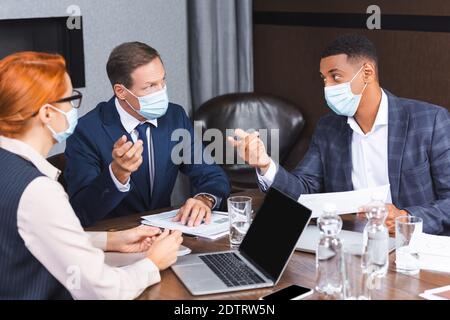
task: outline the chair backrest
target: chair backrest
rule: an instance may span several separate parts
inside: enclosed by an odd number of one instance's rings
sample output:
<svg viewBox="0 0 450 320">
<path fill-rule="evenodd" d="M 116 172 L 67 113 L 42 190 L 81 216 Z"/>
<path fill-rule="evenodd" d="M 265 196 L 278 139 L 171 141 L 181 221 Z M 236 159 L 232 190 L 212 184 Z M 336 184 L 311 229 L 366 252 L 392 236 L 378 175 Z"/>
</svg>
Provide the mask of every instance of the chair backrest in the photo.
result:
<svg viewBox="0 0 450 320">
<path fill-rule="evenodd" d="M 301 132 L 304 127 L 305 121 L 299 109 L 293 104 L 283 99 L 270 95 L 251 93 L 237 93 L 233 94 L 228 94 L 216 97 L 202 104 L 199 109 L 195 112 L 194 119 L 201 123 L 203 130 L 215 128 L 221 131 L 224 137 L 230 133 L 230 129 L 240 128 L 244 130 L 255 129 L 253 130 L 267 129 L 267 148 L 269 152 L 273 150 L 270 142 L 272 134 L 279 134 L 279 147 L 278 151 L 280 164 L 284 164 L 283 163 L 290 150 L 299 138 Z M 255 174 L 253 169 L 247 165 L 227 164 L 222 165 L 227 173 L 235 190 L 237 190 L 257 187 Z M 226 149 L 226 145 L 224 145 L 224 153 Z"/>
<path fill-rule="evenodd" d="M 66 190 L 67 190 L 66 187 L 67 187 L 66 182 L 64 178 L 64 172 L 66 164 L 66 160 L 65 155 L 64 153 L 60 153 L 47 158 L 47 159 L 50 163 L 61 171 L 61 175 L 60 175 L 58 180 L 64 188 Z"/>
</svg>

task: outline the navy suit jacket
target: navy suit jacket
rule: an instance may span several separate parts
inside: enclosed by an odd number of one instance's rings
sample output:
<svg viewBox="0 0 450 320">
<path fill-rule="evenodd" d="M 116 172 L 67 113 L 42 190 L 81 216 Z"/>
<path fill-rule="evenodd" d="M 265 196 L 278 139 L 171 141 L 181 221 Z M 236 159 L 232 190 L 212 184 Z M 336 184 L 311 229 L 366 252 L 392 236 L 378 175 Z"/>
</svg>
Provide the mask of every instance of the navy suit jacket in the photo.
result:
<svg viewBox="0 0 450 320">
<path fill-rule="evenodd" d="M 115 97 L 107 102 L 102 102 L 93 110 L 80 119 L 74 133 L 67 141 L 65 154 L 67 159 L 66 168 L 64 173 L 67 184 L 70 201 L 83 226 L 89 226 L 102 219 L 132 214 L 163 207 L 170 207 L 170 197 L 179 171 L 187 175 L 191 183 L 193 194 L 202 192 L 209 193 L 221 198 L 226 198 L 230 192 L 230 187 L 228 179 L 223 169 L 214 164 L 208 165 L 202 160 L 202 164 L 174 164 L 171 159 L 172 149 L 179 141 L 171 141 L 172 132 L 177 129 L 188 129 L 192 138 L 192 155 L 194 151 L 194 139 L 192 123 L 181 106 L 170 103 L 166 114 L 158 119 L 158 127 L 151 127 L 151 134 L 154 148 L 155 174 L 153 184 L 153 190 L 151 196 L 146 178 L 134 172 L 131 176 L 131 188 L 129 192 L 120 192 L 116 187 L 110 175 L 109 166 L 112 161 L 112 152 L 114 143 L 124 134 L 131 141 L 131 137 L 122 126 L 115 104 Z"/>
<path fill-rule="evenodd" d="M 424 232 L 436 234 L 450 235 L 450 114 L 446 109 L 424 102 L 397 97 L 386 91 L 388 98 L 388 167 L 390 186 L 393 203 L 397 208 L 407 210 L 410 214 L 424 218 Z M 352 130 L 347 123 L 347 117 L 329 113 L 319 120 L 308 151 L 302 161 L 292 172 L 288 172 L 280 166 L 275 178 L 273 185 L 296 199 L 302 194 L 347 191 L 353 190 L 351 175 L 352 166 L 351 149 Z"/>
</svg>

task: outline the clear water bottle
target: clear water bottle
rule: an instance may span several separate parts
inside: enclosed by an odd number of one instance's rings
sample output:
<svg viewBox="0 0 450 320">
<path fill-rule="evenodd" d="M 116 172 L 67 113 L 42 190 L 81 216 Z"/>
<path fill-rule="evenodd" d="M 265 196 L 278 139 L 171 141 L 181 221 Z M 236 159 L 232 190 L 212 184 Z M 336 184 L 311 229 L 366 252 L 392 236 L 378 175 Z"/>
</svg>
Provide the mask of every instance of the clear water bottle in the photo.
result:
<svg viewBox="0 0 450 320">
<path fill-rule="evenodd" d="M 343 258 L 342 241 L 337 237 L 342 227 L 342 220 L 339 215 L 336 214 L 336 206 L 333 204 L 325 204 L 323 214 L 317 219 L 317 224 L 321 234 L 316 253 L 316 285 L 315 289 L 318 293 L 327 295 L 331 297 L 340 298 L 343 287 Z"/>
<path fill-rule="evenodd" d="M 364 228 L 363 237 L 363 251 L 364 255 L 363 268 L 373 281 L 372 282 L 372 286 L 376 285 L 377 280 L 384 277 L 387 273 L 389 262 L 389 235 L 387 227 L 385 225 L 385 220 L 387 216 L 387 209 L 383 199 L 385 197 L 381 194 L 374 194 L 372 197 L 372 201 L 365 207 L 365 211 L 368 222 Z"/>
</svg>

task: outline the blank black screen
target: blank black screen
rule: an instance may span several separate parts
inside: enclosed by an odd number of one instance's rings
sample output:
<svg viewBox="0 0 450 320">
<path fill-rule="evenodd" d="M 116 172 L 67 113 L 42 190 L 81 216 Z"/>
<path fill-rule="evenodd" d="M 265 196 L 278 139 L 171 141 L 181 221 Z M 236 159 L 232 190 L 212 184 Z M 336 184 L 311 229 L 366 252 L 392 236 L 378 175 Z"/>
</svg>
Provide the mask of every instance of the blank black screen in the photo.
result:
<svg viewBox="0 0 450 320">
<path fill-rule="evenodd" d="M 239 248 L 239 250 L 243 255 L 261 268 L 274 281 L 279 277 L 297 242 L 311 215 L 311 211 L 294 200 L 272 187 L 268 192 L 264 201 Z"/>
<path fill-rule="evenodd" d="M 82 18 L 80 15 L 80 29 L 68 29 L 67 24 L 69 17 L 36 18 L 24 19 L 0 20 L 0 59 L 1 59 L 13 53 L 23 51 L 33 51 L 53 53 L 59 53 L 65 58 L 68 72 L 71 77 L 74 88 L 80 88 L 85 87 L 85 73 L 84 52 L 83 29 Z"/>
</svg>

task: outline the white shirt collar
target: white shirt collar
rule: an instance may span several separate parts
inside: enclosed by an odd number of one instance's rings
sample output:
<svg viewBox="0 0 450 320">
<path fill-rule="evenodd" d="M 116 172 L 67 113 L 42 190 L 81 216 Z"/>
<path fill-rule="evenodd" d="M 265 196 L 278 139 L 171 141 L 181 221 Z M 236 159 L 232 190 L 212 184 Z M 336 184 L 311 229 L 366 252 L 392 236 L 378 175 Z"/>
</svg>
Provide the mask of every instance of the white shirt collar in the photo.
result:
<svg viewBox="0 0 450 320">
<path fill-rule="evenodd" d="M 373 132 L 376 127 L 386 125 L 388 124 L 388 100 L 387 96 L 383 90 L 381 89 L 382 94 L 379 108 L 377 114 L 377 115 L 372 128 L 371 131 L 366 134 L 363 133 L 363 132 L 354 118 L 355 117 L 348 117 L 347 122 L 352 129 L 354 131 L 363 136 L 368 135 Z"/>
<path fill-rule="evenodd" d="M 57 180 L 61 172 L 55 167 L 51 164 L 40 154 L 32 147 L 26 143 L 16 139 L 9 138 L 4 136 L 0 136 L 0 147 L 25 159 L 31 162 L 41 173 L 50 178 L 54 180 Z"/>
<path fill-rule="evenodd" d="M 137 119 L 124 110 L 120 104 L 117 98 L 115 98 L 115 105 L 120 118 L 120 120 L 122 124 L 126 131 L 130 134 L 138 125 L 142 123 L 142 122 Z M 157 118 L 153 120 L 149 120 L 143 121 L 149 123 L 156 127 L 158 126 Z"/>
</svg>

